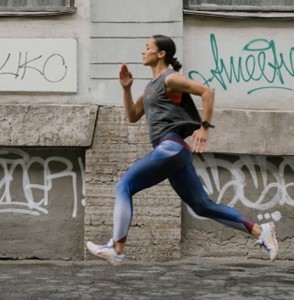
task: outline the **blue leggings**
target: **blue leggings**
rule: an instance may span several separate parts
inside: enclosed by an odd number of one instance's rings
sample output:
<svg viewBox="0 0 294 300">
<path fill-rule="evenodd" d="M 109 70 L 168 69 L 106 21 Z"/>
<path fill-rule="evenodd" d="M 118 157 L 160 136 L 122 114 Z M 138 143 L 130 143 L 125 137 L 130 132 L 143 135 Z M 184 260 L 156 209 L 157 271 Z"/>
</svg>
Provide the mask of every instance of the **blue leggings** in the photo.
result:
<svg viewBox="0 0 294 300">
<path fill-rule="evenodd" d="M 168 133 L 151 152 L 134 164 L 121 178 L 117 184 L 115 194 L 116 198 L 115 202 L 113 222 L 113 240 L 124 242 L 127 236 L 132 217 L 133 211 L 132 196 L 142 190 L 148 188 L 168 179 L 172 187 L 179 196 L 197 215 L 209 218 L 229 226 L 247 233 L 251 233 L 254 222 L 242 215 L 234 208 L 224 205 L 218 204 L 209 199 L 197 174 L 192 163 L 193 160 L 191 151 L 187 150 L 188 146 L 176 133 Z"/>
</svg>

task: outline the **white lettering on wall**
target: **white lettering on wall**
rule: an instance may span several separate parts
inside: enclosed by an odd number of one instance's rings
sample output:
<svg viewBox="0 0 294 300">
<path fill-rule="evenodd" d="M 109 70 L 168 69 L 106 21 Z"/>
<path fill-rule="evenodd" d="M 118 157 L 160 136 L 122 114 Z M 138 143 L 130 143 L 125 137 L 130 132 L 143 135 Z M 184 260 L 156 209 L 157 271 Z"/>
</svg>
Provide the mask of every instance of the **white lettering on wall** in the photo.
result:
<svg viewBox="0 0 294 300">
<path fill-rule="evenodd" d="M 294 184 L 293 180 L 294 162 L 294 157 L 282 157 L 279 165 L 277 166 L 272 163 L 264 156 L 240 156 L 234 163 L 224 159 L 218 158 L 211 154 L 205 154 L 205 160 L 202 160 L 198 157 L 195 158 L 196 171 L 204 184 L 204 188 L 209 196 L 216 191 L 218 195 L 216 202 L 228 205 L 234 207 L 237 203 L 241 203 L 244 207 L 266 212 L 257 216 L 259 220 L 272 218 L 273 220 L 278 221 L 282 218 L 279 207 L 287 205 L 294 207 L 294 201 L 293 192 Z M 220 169 L 230 174 L 230 179 L 223 183 L 221 181 Z M 202 219 L 193 212 L 189 207 L 188 210 L 194 217 Z M 292 178 L 289 178 L 289 173 L 292 173 Z M 233 189 L 234 195 L 230 196 Z M 257 195 L 254 200 L 252 195 Z M 227 193 L 230 194 L 229 198 Z"/>
<path fill-rule="evenodd" d="M 57 180 L 62 178 L 69 177 L 71 181 L 71 185 L 66 193 L 71 193 L 73 196 L 73 207 L 72 216 L 73 218 L 77 216 L 78 203 L 77 184 L 77 174 L 73 170 L 73 165 L 71 161 L 66 158 L 54 156 L 45 159 L 35 156 L 30 157 L 28 153 L 19 149 L 2 149 L 0 151 L 0 170 L 2 174 L 2 178 L 0 178 L 0 213 L 12 213 L 29 214 L 34 216 L 38 216 L 41 214 L 48 214 L 48 209 L 49 193 L 53 186 L 53 180 Z M 21 185 L 18 185 L 18 189 L 24 194 L 24 199 L 14 199 L 12 196 L 12 190 L 11 186 L 13 181 L 15 180 L 16 170 L 18 170 L 18 177 L 21 176 Z M 33 183 L 31 178 L 33 174 L 32 167 L 40 168 L 43 175 L 41 178 L 38 178 L 38 183 Z M 78 160 L 81 172 L 82 181 L 84 177 L 84 170 L 82 160 L 80 157 Z M 34 195 L 34 191 L 41 191 L 41 197 L 36 199 Z M 58 171 L 54 171 L 50 164 L 58 164 Z M 84 196 L 84 187 L 82 187 L 82 191 Z"/>
</svg>

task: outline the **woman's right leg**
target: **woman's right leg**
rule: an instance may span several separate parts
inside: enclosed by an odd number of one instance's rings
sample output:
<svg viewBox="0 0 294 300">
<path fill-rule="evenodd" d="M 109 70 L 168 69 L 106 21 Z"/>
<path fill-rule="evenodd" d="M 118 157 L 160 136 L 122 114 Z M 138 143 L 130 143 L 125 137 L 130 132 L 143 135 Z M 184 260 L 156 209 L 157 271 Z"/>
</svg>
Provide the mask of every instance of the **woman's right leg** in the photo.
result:
<svg viewBox="0 0 294 300">
<path fill-rule="evenodd" d="M 116 265 L 121 263 L 123 259 L 123 255 L 121 255 L 132 218 L 132 196 L 139 191 L 152 186 L 164 180 L 185 167 L 189 162 L 183 145 L 172 140 L 166 139 L 159 144 L 153 151 L 137 162 L 122 176 L 116 186 L 116 196 L 114 209 L 113 228 L 113 237 L 107 245 L 97 245 L 90 241 L 86 243 L 88 250 L 94 255 L 104 259 L 111 263 Z"/>
<path fill-rule="evenodd" d="M 120 179 L 116 186 L 115 195 L 115 201 L 113 223 L 113 239 L 115 242 L 115 250 L 119 253 L 121 253 L 128 233 L 129 227 L 131 223 L 133 210 L 132 203 L 132 196 L 136 193 L 142 190 L 155 185 L 160 182 L 166 179 L 187 165 L 189 162 L 185 153 L 186 151 L 182 145 L 170 140 L 166 140 L 158 146 L 149 154 L 134 164 Z"/>
</svg>

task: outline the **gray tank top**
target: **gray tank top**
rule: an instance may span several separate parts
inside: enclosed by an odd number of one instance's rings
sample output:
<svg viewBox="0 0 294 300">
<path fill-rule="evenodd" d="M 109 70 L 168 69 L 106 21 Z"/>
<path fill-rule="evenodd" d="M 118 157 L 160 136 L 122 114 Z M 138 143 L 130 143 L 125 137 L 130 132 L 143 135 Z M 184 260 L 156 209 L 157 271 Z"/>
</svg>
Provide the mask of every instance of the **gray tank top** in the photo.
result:
<svg viewBox="0 0 294 300">
<path fill-rule="evenodd" d="M 150 81 L 147 85 L 144 92 L 144 99 L 143 101 L 148 130 L 151 142 L 154 144 L 161 137 L 170 132 L 176 132 L 184 138 L 188 137 L 186 131 L 192 132 L 200 127 L 200 123 L 192 119 L 182 106 L 178 104 L 174 104 L 170 98 L 168 98 L 166 91 L 165 80 L 167 76 L 175 71 L 169 69 L 161 74 L 158 78 L 153 81 Z"/>
</svg>

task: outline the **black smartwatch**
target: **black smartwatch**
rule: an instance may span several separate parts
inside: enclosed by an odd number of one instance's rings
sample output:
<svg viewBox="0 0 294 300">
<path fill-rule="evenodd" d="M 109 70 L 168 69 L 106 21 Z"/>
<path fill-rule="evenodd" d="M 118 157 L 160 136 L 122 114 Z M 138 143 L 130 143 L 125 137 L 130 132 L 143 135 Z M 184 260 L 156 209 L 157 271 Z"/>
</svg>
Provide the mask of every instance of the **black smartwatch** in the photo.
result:
<svg viewBox="0 0 294 300">
<path fill-rule="evenodd" d="M 207 121 L 202 121 L 201 124 L 202 127 L 206 129 L 211 128 L 215 128 L 215 126 L 211 124 Z"/>
</svg>

